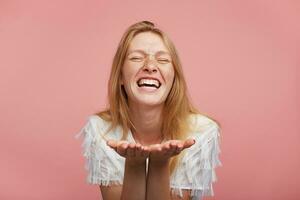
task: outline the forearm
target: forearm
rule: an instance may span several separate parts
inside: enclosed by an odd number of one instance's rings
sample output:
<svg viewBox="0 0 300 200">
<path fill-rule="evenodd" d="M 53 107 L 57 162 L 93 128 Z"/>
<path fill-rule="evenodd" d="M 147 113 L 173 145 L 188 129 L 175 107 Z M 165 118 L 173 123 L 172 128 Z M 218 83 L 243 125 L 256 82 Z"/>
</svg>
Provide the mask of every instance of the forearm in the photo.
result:
<svg viewBox="0 0 300 200">
<path fill-rule="evenodd" d="M 146 199 L 149 200 L 154 200 L 152 199 L 159 200 L 171 200 L 170 191 L 170 179 L 169 164 L 169 160 L 162 161 L 158 162 L 154 161 L 152 162 L 150 158 L 149 163 L 149 165 L 147 178 L 146 195 Z"/>
<path fill-rule="evenodd" d="M 123 184 L 121 196 L 121 200 L 141 200 L 145 199 L 146 187 L 146 172 L 145 170 L 146 166 L 146 162 L 140 163 L 133 163 L 126 159 L 125 164 L 125 168 Z"/>
</svg>

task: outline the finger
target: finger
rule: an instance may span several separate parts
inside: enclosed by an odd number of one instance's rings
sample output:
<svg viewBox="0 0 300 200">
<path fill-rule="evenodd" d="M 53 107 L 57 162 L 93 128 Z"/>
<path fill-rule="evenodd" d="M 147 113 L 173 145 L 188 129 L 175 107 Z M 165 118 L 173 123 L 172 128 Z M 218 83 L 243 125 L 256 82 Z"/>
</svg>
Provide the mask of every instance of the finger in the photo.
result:
<svg viewBox="0 0 300 200">
<path fill-rule="evenodd" d="M 106 144 L 110 147 L 114 149 L 115 150 L 117 150 L 117 144 L 118 142 L 114 140 L 108 140 Z"/>
<path fill-rule="evenodd" d="M 141 149 L 141 155 L 144 157 L 148 157 L 150 153 L 150 151 L 149 147 L 146 146 L 142 146 Z"/>
<path fill-rule="evenodd" d="M 137 143 L 136 142 L 135 149 L 135 156 L 140 156 L 138 157 L 142 156 L 142 148 L 141 144 Z"/>
<path fill-rule="evenodd" d="M 177 146 L 180 141 L 174 140 L 173 139 L 170 143 L 171 150 L 172 152 L 176 151 L 177 147 Z"/>
<path fill-rule="evenodd" d="M 183 145 L 183 149 L 188 148 L 195 144 L 196 141 L 193 139 L 189 139 L 185 140 Z"/>
<path fill-rule="evenodd" d="M 176 147 L 175 154 L 179 154 L 183 149 L 184 146 L 183 142 L 179 142 Z"/>
<path fill-rule="evenodd" d="M 136 155 L 134 154 L 136 154 L 135 150 L 136 152 L 136 147 L 135 143 L 130 143 L 128 146 L 127 151 L 127 155 L 131 157 L 135 157 Z"/>
<path fill-rule="evenodd" d="M 163 154 L 166 155 L 171 155 L 174 151 L 176 147 L 175 146 L 176 142 L 175 142 L 171 140 L 172 141 L 169 141 L 163 144 L 162 149 Z"/>
<path fill-rule="evenodd" d="M 173 140 L 171 144 L 172 148 L 171 155 L 176 155 L 178 154 L 182 151 L 183 147 L 183 142 L 179 140 L 174 140 L 174 142 Z"/>
<path fill-rule="evenodd" d="M 162 150 L 163 154 L 169 154 L 170 152 L 171 151 L 172 151 L 170 144 L 170 142 L 167 142 L 162 145 Z"/>
<path fill-rule="evenodd" d="M 118 144 L 117 148 L 117 152 L 122 156 L 126 156 L 127 151 L 128 147 L 128 143 L 126 142 L 122 142 Z"/>
</svg>

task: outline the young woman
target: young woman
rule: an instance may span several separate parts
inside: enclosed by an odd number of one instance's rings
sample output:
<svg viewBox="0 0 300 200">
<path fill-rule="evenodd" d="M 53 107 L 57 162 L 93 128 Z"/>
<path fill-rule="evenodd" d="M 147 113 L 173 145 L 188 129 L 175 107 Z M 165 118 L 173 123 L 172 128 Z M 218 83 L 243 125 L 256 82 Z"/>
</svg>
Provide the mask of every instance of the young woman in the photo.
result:
<svg viewBox="0 0 300 200">
<path fill-rule="evenodd" d="M 187 95 L 187 89 L 178 55 L 174 46 L 168 36 L 149 21 L 142 21 L 129 27 L 122 37 L 113 61 L 108 87 L 109 107 L 105 110 L 89 117 L 87 122 L 78 135 L 84 135 L 84 155 L 87 159 L 88 183 L 100 185 L 103 200 L 118 200 L 122 199 L 137 200 L 201 199 L 204 195 L 213 195 L 212 183 L 216 180 L 215 167 L 221 164 L 218 158 L 219 148 L 219 135 L 220 129 L 218 123 L 197 111 L 191 104 Z"/>
</svg>

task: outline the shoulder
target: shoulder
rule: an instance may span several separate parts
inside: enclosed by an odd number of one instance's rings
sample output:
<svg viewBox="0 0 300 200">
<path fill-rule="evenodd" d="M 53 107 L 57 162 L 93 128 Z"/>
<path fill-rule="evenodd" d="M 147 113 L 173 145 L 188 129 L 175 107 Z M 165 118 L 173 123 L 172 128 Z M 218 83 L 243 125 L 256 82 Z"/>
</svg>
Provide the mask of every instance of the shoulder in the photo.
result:
<svg viewBox="0 0 300 200">
<path fill-rule="evenodd" d="M 201 156 L 199 158 L 203 159 L 204 157 L 209 156 L 209 151 L 212 151 L 217 154 L 220 152 L 216 149 L 219 148 L 220 132 L 220 128 L 217 122 L 206 116 L 199 114 L 195 114 L 191 116 L 190 115 L 191 126 L 192 126 L 188 136 L 189 138 L 193 138 L 195 141 L 195 143 L 191 148 L 187 149 L 187 155 L 197 155 Z"/>
<path fill-rule="evenodd" d="M 203 115 L 197 114 L 192 114 L 189 118 L 192 129 L 187 137 L 195 139 L 196 143 L 188 149 L 184 150 L 183 155 L 180 159 L 177 166 L 174 171 L 172 175 L 172 185 L 174 189 L 175 193 L 181 193 L 181 188 L 191 189 L 191 195 L 199 198 L 204 195 L 205 196 L 213 194 L 212 185 L 216 180 L 215 168 L 222 165 L 219 159 L 220 148 L 219 147 L 219 127 L 217 123 L 213 120 Z"/>
<path fill-rule="evenodd" d="M 197 113 L 198 114 L 190 114 L 188 118 L 189 122 L 195 125 L 199 126 L 203 126 L 214 125 L 218 126 L 218 123 L 216 121 L 209 117 L 205 115 Z"/>
<path fill-rule="evenodd" d="M 101 128 L 108 126 L 109 126 L 110 123 L 107 121 L 106 121 L 99 116 L 97 115 L 91 115 L 87 117 L 87 123 L 89 123 L 94 126 L 97 126 Z"/>
<path fill-rule="evenodd" d="M 104 119 L 97 115 L 91 115 L 87 117 L 87 121 L 86 126 L 91 129 L 92 129 L 95 135 L 93 135 L 97 137 L 101 136 L 102 138 L 111 139 L 120 139 L 121 135 L 121 132 L 120 127 L 116 127 L 115 129 L 111 129 L 111 122 L 109 121 L 104 120 Z"/>
<path fill-rule="evenodd" d="M 87 117 L 87 121 L 85 125 L 82 129 L 79 134 L 85 136 L 82 144 L 84 157 L 86 157 L 86 168 L 88 171 L 87 181 L 90 183 L 95 184 L 107 186 L 110 185 L 118 185 L 122 183 L 124 159 L 106 144 L 107 138 L 115 138 L 117 131 L 108 131 L 111 123 L 107 121 L 96 115 L 92 115 Z"/>
<path fill-rule="evenodd" d="M 200 114 L 191 114 L 189 117 L 189 122 L 190 128 L 189 137 L 195 137 L 196 141 L 199 137 L 204 137 L 202 136 L 207 135 L 211 137 L 218 137 L 220 133 L 220 127 L 217 122 L 210 118 L 204 115 Z"/>
</svg>

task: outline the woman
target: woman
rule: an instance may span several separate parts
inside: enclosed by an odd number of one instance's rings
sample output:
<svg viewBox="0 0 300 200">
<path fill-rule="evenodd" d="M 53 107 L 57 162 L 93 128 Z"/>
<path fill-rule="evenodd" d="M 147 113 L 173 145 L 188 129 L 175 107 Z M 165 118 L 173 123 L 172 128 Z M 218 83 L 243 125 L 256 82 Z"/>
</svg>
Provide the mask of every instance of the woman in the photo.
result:
<svg viewBox="0 0 300 200">
<path fill-rule="evenodd" d="M 149 21 L 142 21 L 129 27 L 122 37 L 113 61 L 108 87 L 109 97 L 109 105 L 108 109 L 89 117 L 87 123 L 80 132 L 84 137 L 84 155 L 87 159 L 88 183 L 99 185 L 104 200 L 124 199 L 139 200 L 199 199 L 205 195 L 213 195 L 212 184 L 216 179 L 214 168 L 221 164 L 218 158 L 219 148 L 219 128 L 218 123 L 197 111 L 193 107 L 188 99 L 186 85 L 178 56 L 175 48 L 168 36 Z"/>
</svg>

